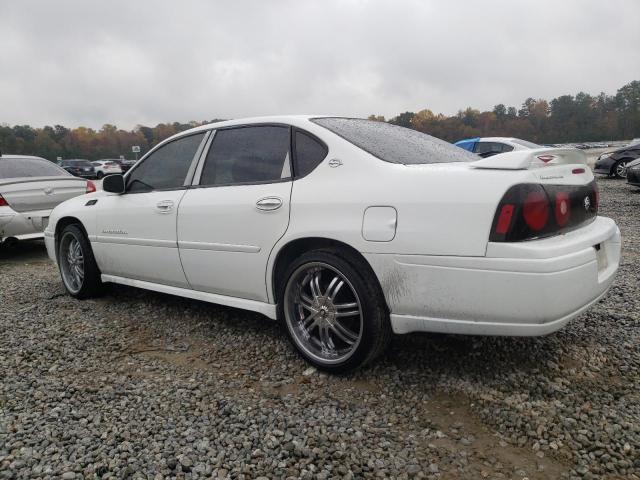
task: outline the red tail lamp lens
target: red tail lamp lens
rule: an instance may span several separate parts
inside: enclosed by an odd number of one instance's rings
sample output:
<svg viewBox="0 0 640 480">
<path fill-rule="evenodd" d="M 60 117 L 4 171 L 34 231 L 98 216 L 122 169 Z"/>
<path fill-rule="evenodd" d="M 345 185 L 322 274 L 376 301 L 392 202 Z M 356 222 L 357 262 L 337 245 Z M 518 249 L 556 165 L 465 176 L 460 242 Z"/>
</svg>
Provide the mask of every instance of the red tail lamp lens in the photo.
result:
<svg viewBox="0 0 640 480">
<path fill-rule="evenodd" d="M 564 192 L 560 192 L 556 194 L 555 203 L 555 217 L 556 221 L 559 226 L 564 226 L 568 223 L 570 216 L 570 204 L 569 195 Z"/>
<path fill-rule="evenodd" d="M 545 164 L 553 160 L 556 157 L 553 155 L 539 155 L 537 158 L 545 163 Z"/>
<path fill-rule="evenodd" d="M 514 210 L 514 204 L 504 204 L 501 209 L 496 228 L 496 233 L 501 234 L 505 234 L 508 232 Z"/>
<path fill-rule="evenodd" d="M 8 206 L 8 202 L 1 196 L 3 195 L 0 195 L 0 206 Z"/>
<path fill-rule="evenodd" d="M 91 181 L 87 181 L 86 188 L 85 194 L 96 192 L 96 188 L 95 184 Z"/>
<path fill-rule="evenodd" d="M 549 204 L 545 193 L 537 191 L 528 193 L 523 206 L 523 216 L 529 228 L 534 231 L 540 231 L 546 226 L 549 216 Z"/>
</svg>

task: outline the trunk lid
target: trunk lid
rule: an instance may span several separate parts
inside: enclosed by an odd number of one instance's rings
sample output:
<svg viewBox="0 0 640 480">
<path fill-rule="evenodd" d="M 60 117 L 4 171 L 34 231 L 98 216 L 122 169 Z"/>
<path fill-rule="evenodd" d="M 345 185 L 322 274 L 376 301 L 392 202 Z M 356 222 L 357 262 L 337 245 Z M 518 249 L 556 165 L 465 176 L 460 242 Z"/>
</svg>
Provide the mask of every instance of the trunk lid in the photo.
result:
<svg viewBox="0 0 640 480">
<path fill-rule="evenodd" d="M 25 212 L 43 210 L 49 210 L 66 200 L 84 194 L 86 190 L 86 180 L 69 176 L 54 176 L 52 177 L 39 177 L 15 178 L 0 180 L 0 193 L 12 209 L 18 212 Z"/>
<path fill-rule="evenodd" d="M 546 168 L 556 165 L 587 165 L 586 155 L 582 151 L 571 148 L 539 148 L 541 149 L 520 150 L 499 154 L 470 163 L 473 168 L 482 169 L 511 170 L 532 170 L 540 168 Z"/>
</svg>

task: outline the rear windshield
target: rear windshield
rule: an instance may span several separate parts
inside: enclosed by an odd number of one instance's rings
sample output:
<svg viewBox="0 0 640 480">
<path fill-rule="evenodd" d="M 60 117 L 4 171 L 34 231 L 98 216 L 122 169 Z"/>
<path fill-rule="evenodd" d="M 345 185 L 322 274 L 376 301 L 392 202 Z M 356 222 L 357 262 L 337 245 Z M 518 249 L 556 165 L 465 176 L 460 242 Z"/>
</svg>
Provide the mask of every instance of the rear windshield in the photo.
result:
<svg viewBox="0 0 640 480">
<path fill-rule="evenodd" d="M 406 128 L 382 122 L 360 119 L 330 117 L 312 119 L 313 122 L 335 133 L 351 143 L 384 161 L 401 164 L 423 164 L 477 161 L 478 157 L 466 151 L 451 144 L 426 134 Z"/>
<path fill-rule="evenodd" d="M 30 177 L 53 176 L 69 176 L 68 173 L 51 162 L 43 159 L 21 158 L 0 158 L 0 179 Z"/>
</svg>

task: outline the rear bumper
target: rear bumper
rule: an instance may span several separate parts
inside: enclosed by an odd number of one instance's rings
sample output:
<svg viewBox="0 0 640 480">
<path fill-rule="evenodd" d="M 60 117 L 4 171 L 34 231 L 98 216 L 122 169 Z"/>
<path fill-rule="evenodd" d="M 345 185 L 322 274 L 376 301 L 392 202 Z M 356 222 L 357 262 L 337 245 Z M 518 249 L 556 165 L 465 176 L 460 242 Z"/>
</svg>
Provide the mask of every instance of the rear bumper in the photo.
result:
<svg viewBox="0 0 640 480">
<path fill-rule="evenodd" d="M 50 210 L 45 210 L 30 212 L 17 212 L 9 207 L 0 207 L 0 242 L 7 238 L 15 238 L 19 240 L 42 238 L 44 229 L 46 228 Z"/>
<path fill-rule="evenodd" d="M 620 231 L 612 220 L 599 217 L 589 225 L 561 236 L 540 240 L 505 244 L 489 243 L 486 257 L 457 257 L 406 255 L 365 255 L 379 278 L 390 309 L 392 326 L 395 333 L 407 333 L 417 331 L 487 335 L 531 336 L 548 334 L 560 328 L 603 296 L 611 284 L 619 264 L 621 244 Z"/>
</svg>

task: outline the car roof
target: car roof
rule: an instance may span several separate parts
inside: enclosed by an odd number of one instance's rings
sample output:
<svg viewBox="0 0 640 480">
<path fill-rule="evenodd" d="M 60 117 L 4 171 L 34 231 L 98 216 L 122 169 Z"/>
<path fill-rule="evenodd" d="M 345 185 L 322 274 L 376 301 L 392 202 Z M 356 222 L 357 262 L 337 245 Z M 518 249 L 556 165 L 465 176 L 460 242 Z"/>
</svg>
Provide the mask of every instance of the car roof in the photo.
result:
<svg viewBox="0 0 640 480">
<path fill-rule="evenodd" d="M 478 141 L 490 141 L 497 142 L 504 141 L 511 142 L 518 139 L 512 137 L 482 137 L 478 139 L 480 140 Z"/>
<path fill-rule="evenodd" d="M 14 155 L 2 154 L 1 156 L 0 154 L 0 159 L 35 159 L 49 161 L 41 157 L 36 156 L 24 155 Z"/>
<path fill-rule="evenodd" d="M 296 125 L 302 124 L 316 118 L 349 118 L 342 115 L 328 115 L 282 115 L 260 116 L 234 119 L 211 123 L 203 125 L 181 132 L 172 138 L 183 135 L 186 135 L 209 130 L 213 128 L 221 128 L 239 125 L 259 124 L 270 123 L 280 123 Z"/>
</svg>

